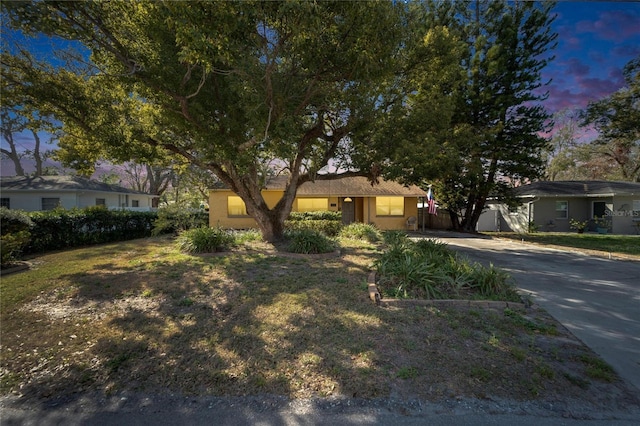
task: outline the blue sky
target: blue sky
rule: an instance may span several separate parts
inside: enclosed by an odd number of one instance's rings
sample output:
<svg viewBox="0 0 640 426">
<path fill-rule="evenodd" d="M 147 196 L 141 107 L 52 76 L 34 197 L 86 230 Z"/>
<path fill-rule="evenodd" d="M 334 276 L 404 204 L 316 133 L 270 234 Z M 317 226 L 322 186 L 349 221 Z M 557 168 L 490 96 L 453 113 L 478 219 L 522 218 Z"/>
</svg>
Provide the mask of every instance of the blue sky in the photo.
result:
<svg viewBox="0 0 640 426">
<path fill-rule="evenodd" d="M 624 84 L 622 69 L 630 60 L 640 55 L 640 2 L 588 2 L 562 1 L 557 4 L 555 11 L 558 15 L 553 27 L 558 34 L 558 46 L 555 52 L 556 59 L 542 72 L 545 79 L 552 79 L 552 83 L 548 86 L 549 98 L 544 104 L 552 112 L 565 108 L 584 108 L 589 101 L 597 101 L 620 89 Z"/>
<path fill-rule="evenodd" d="M 558 45 L 554 53 L 556 57 L 542 72 L 544 82 L 551 79 L 551 84 L 545 88 L 549 91 L 549 97 L 544 104 L 551 113 L 565 108 L 574 109 L 584 109 L 590 101 L 596 101 L 613 93 L 624 85 L 622 70 L 625 64 L 634 58 L 640 56 L 640 2 L 620 1 L 559 1 L 554 11 L 558 15 L 552 29 L 558 33 Z M 21 147 L 33 147 L 32 138 L 27 132 L 19 138 Z M 2 160 L 2 175 L 13 175 L 13 165 L 8 161 Z M 33 50 L 46 50 L 42 44 L 48 41 L 37 40 Z"/>
</svg>

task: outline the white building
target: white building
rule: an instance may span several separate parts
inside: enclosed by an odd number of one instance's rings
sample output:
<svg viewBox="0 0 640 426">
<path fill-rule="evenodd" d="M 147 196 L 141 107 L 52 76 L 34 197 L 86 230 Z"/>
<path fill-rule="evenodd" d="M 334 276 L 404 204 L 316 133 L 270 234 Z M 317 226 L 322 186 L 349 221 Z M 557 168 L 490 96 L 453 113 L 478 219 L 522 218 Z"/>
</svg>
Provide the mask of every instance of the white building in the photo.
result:
<svg viewBox="0 0 640 426">
<path fill-rule="evenodd" d="M 76 176 L 40 176 L 36 177 L 18 176 L 16 177 L 0 177 L 0 205 L 12 209 L 31 211 L 51 210 L 57 207 L 68 209 L 75 208 L 84 208 L 92 206 L 104 206 L 110 209 L 121 209 L 147 211 L 154 209 L 157 204 L 157 196 Z"/>
</svg>

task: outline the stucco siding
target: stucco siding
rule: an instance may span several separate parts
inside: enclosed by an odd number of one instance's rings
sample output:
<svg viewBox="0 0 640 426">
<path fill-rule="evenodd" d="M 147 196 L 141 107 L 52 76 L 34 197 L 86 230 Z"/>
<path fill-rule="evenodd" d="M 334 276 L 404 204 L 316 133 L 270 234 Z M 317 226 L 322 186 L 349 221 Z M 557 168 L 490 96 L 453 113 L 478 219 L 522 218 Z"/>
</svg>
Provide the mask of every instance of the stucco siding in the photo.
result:
<svg viewBox="0 0 640 426">
<path fill-rule="evenodd" d="M 382 230 L 401 229 L 406 229 L 406 221 L 410 216 L 418 217 L 417 197 L 404 197 L 404 216 L 376 216 L 376 197 L 359 197 L 353 199 L 355 210 L 355 221 L 374 224 Z M 227 197 L 236 195 L 231 190 L 212 190 L 209 194 L 209 222 L 210 226 L 236 229 L 257 228 L 256 220 L 248 216 L 241 216 L 229 217 L 227 207 Z M 268 206 L 273 207 L 282 196 L 283 191 L 263 191 L 263 196 Z M 328 198 L 328 210 L 337 211 L 341 209 L 342 198 L 332 196 L 328 197 L 318 196 L 319 197 L 304 196 L 298 198 Z M 293 205 L 292 211 L 297 211 L 297 197 Z"/>
</svg>

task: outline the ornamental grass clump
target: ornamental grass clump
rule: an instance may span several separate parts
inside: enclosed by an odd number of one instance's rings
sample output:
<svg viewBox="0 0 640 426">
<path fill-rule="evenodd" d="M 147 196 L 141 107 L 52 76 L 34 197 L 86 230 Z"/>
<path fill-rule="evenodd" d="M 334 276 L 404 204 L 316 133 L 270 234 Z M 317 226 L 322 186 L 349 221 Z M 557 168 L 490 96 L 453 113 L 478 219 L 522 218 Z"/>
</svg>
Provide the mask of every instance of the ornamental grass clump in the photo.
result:
<svg viewBox="0 0 640 426">
<path fill-rule="evenodd" d="M 457 299 L 464 298 L 521 301 L 506 272 L 492 265 L 487 268 L 478 263 L 472 263 L 465 258 L 460 257 L 441 242 L 426 239 L 415 242 L 399 232 L 389 232 L 384 234 L 388 248 L 374 264 L 377 272 L 379 289 L 386 296 L 404 298 L 431 299 Z"/>
<path fill-rule="evenodd" d="M 177 243 L 180 250 L 192 254 L 217 252 L 226 250 L 235 244 L 235 238 L 231 233 L 221 228 L 199 227 L 184 231 L 178 236 Z"/>
<path fill-rule="evenodd" d="M 373 243 L 381 240 L 382 236 L 381 232 L 373 225 L 369 224 L 355 222 L 346 226 L 340 231 L 339 236 L 342 238 L 347 238 L 363 240 Z"/>
</svg>

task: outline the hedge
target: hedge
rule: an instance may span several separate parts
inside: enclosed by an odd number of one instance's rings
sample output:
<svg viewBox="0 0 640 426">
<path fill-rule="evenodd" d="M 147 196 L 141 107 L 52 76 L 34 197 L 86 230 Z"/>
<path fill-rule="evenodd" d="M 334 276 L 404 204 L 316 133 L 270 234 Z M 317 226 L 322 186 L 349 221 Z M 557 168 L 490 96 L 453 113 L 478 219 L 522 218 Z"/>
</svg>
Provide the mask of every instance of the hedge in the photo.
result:
<svg viewBox="0 0 640 426">
<path fill-rule="evenodd" d="M 113 242 L 151 236 L 154 221 L 158 218 L 156 212 L 138 212 L 126 210 L 108 210 L 103 207 L 90 207 L 83 209 L 73 209 L 69 210 L 57 209 L 49 211 L 33 212 L 29 214 L 34 226 L 31 232 L 31 239 L 24 252 L 34 253 L 86 245 Z"/>
</svg>

